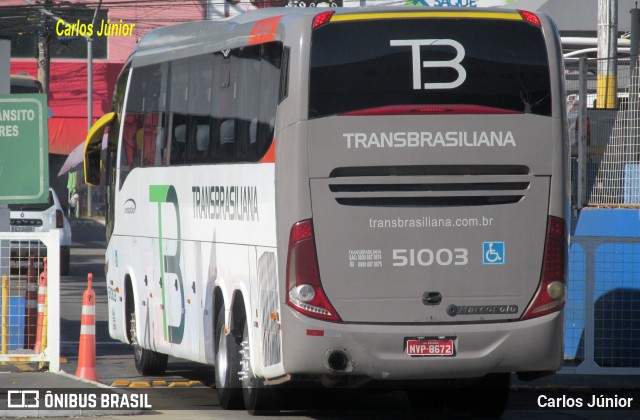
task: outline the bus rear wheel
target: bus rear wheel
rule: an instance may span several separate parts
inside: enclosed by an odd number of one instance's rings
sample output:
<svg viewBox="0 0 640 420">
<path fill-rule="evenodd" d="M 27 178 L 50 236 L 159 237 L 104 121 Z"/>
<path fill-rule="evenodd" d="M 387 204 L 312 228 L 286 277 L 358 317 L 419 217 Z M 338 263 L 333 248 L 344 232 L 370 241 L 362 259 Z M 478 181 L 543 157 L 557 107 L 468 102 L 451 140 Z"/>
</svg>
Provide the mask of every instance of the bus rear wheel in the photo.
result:
<svg viewBox="0 0 640 420">
<path fill-rule="evenodd" d="M 220 405 L 223 409 L 236 410 L 242 408 L 242 392 L 241 385 L 238 375 L 240 365 L 239 362 L 239 347 L 233 334 L 225 334 L 224 328 L 225 324 L 224 319 L 224 305 L 221 305 L 216 317 L 216 323 L 214 344 L 215 348 L 215 385 Z"/>
<path fill-rule="evenodd" d="M 134 351 L 134 359 L 137 372 L 142 375 L 149 376 L 157 376 L 165 373 L 168 361 L 168 355 L 156 352 L 152 350 L 145 349 L 140 346 L 137 341 L 135 322 L 136 323 L 135 312 L 131 312 L 130 317 L 130 341 Z"/>
<path fill-rule="evenodd" d="M 240 379 L 242 384 L 243 398 L 245 407 L 248 413 L 252 415 L 261 415 L 276 414 L 279 410 L 279 392 L 275 387 L 264 386 L 264 380 L 253 375 L 250 358 L 250 349 L 248 327 L 248 323 L 245 316 L 243 320 L 243 329 L 242 340 L 239 348 L 240 370 Z"/>
</svg>

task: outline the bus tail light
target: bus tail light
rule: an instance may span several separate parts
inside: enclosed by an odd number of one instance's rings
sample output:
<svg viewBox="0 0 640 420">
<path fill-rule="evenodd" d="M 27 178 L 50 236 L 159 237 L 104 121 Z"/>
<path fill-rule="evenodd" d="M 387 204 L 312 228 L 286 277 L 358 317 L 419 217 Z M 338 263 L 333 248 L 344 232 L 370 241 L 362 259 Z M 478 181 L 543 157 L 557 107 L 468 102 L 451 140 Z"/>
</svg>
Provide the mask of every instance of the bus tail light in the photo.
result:
<svg viewBox="0 0 640 420">
<path fill-rule="evenodd" d="M 323 12 L 319 14 L 314 17 L 312 25 L 312 29 L 315 29 L 329 22 L 334 14 L 336 12 L 332 11 L 326 11 L 328 12 Z"/>
<path fill-rule="evenodd" d="M 546 315 L 559 310 L 563 307 L 566 301 L 566 270 L 567 234 L 565 221 L 559 218 L 553 217 L 549 217 L 542 269 L 541 281 L 535 294 L 534 298 L 525 312 L 522 319 L 530 319 Z"/>
<path fill-rule="evenodd" d="M 310 219 L 295 223 L 291 229 L 289 241 L 287 263 L 287 293 L 286 300 L 288 305 L 304 315 L 314 318 L 335 322 L 341 322 L 340 318 L 328 299 L 322 287 L 319 272 L 312 220 Z"/>
<path fill-rule="evenodd" d="M 541 22 L 539 18 L 533 13 L 529 11 L 522 10 L 518 10 L 518 11 L 521 16 L 523 20 L 534 25 L 538 27 L 541 27 Z"/>
</svg>

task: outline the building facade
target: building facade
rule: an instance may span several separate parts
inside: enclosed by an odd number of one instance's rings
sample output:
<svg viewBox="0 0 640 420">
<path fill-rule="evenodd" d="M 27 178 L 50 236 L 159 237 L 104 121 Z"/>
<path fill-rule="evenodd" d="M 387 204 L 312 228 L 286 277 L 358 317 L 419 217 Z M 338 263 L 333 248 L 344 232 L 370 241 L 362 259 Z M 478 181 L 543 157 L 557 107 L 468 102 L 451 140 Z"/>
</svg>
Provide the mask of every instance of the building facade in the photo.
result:
<svg viewBox="0 0 640 420">
<path fill-rule="evenodd" d="M 206 16 L 206 4 L 204 0 L 188 0 L 177 2 L 132 2 L 128 0 L 104 0 L 94 27 L 89 30 L 98 1 L 72 0 L 63 2 L 54 0 L 50 10 L 52 14 L 61 19 L 56 21 L 51 20 L 51 45 L 49 106 L 54 116 L 49 119 L 49 150 L 51 154 L 66 155 L 83 141 L 88 129 L 88 84 L 87 45 L 86 36 L 91 34 L 93 39 L 93 108 L 92 112 L 94 120 L 110 110 L 111 92 L 123 64 L 140 38 L 149 31 L 160 26 L 192 20 L 203 20 Z M 0 8 L 0 17 L 4 22 L 3 31 L 12 37 L 11 74 L 22 72 L 37 76 L 37 39 L 44 26 L 41 22 L 42 14 L 34 7 L 21 0 L 5 0 Z"/>
</svg>

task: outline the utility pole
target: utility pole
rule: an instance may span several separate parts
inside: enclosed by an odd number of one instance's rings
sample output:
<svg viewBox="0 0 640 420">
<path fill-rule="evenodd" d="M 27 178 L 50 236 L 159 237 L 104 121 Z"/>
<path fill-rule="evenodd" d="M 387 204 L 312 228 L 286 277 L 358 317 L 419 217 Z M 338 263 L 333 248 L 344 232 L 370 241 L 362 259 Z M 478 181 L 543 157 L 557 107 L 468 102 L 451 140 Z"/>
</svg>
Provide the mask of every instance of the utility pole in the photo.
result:
<svg viewBox="0 0 640 420">
<path fill-rule="evenodd" d="M 87 104 L 88 124 L 88 132 L 93 124 L 93 105 L 92 101 L 93 97 L 93 66 L 92 68 L 93 60 L 93 40 L 91 36 L 87 35 L 86 37 L 87 45 L 87 70 L 88 74 L 87 81 L 87 94 L 88 100 Z M 87 216 L 92 217 L 93 197 L 93 190 L 90 184 L 88 185 L 87 192 Z M 94 29 L 96 26 L 96 20 L 100 10 L 102 2 L 102 0 L 99 0 L 97 7 L 94 13 L 91 25 Z"/>
<path fill-rule="evenodd" d="M 50 51 L 52 32 L 50 16 L 45 12 L 49 12 L 53 4 L 53 0 L 41 0 L 37 3 L 43 5 L 43 10 L 40 15 L 40 32 L 38 38 L 38 58 L 37 62 L 38 72 L 38 79 L 42 84 L 44 93 L 48 96 L 50 90 L 49 86 L 50 80 Z"/>
<path fill-rule="evenodd" d="M 609 109 L 613 109 L 617 108 L 617 34 L 618 4 L 617 0 L 598 0 L 598 25 L 597 29 L 598 45 L 597 86 L 597 100 L 596 104 L 597 108 Z"/>
</svg>

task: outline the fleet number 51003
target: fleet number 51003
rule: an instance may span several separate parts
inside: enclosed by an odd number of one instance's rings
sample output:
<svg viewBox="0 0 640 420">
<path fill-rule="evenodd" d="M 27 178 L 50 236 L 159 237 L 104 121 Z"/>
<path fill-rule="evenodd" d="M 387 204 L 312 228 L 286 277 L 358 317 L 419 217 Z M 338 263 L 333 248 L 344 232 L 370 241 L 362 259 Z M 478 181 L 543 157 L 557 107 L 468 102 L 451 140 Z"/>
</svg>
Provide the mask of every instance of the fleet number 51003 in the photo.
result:
<svg viewBox="0 0 640 420">
<path fill-rule="evenodd" d="M 447 266 L 451 265 L 462 266 L 468 264 L 468 250 L 465 248 L 455 248 L 453 249 L 443 248 L 438 250 L 424 249 L 393 249 L 393 266 L 397 267 L 404 266 L 430 266 L 434 264 L 442 266 Z"/>
</svg>

